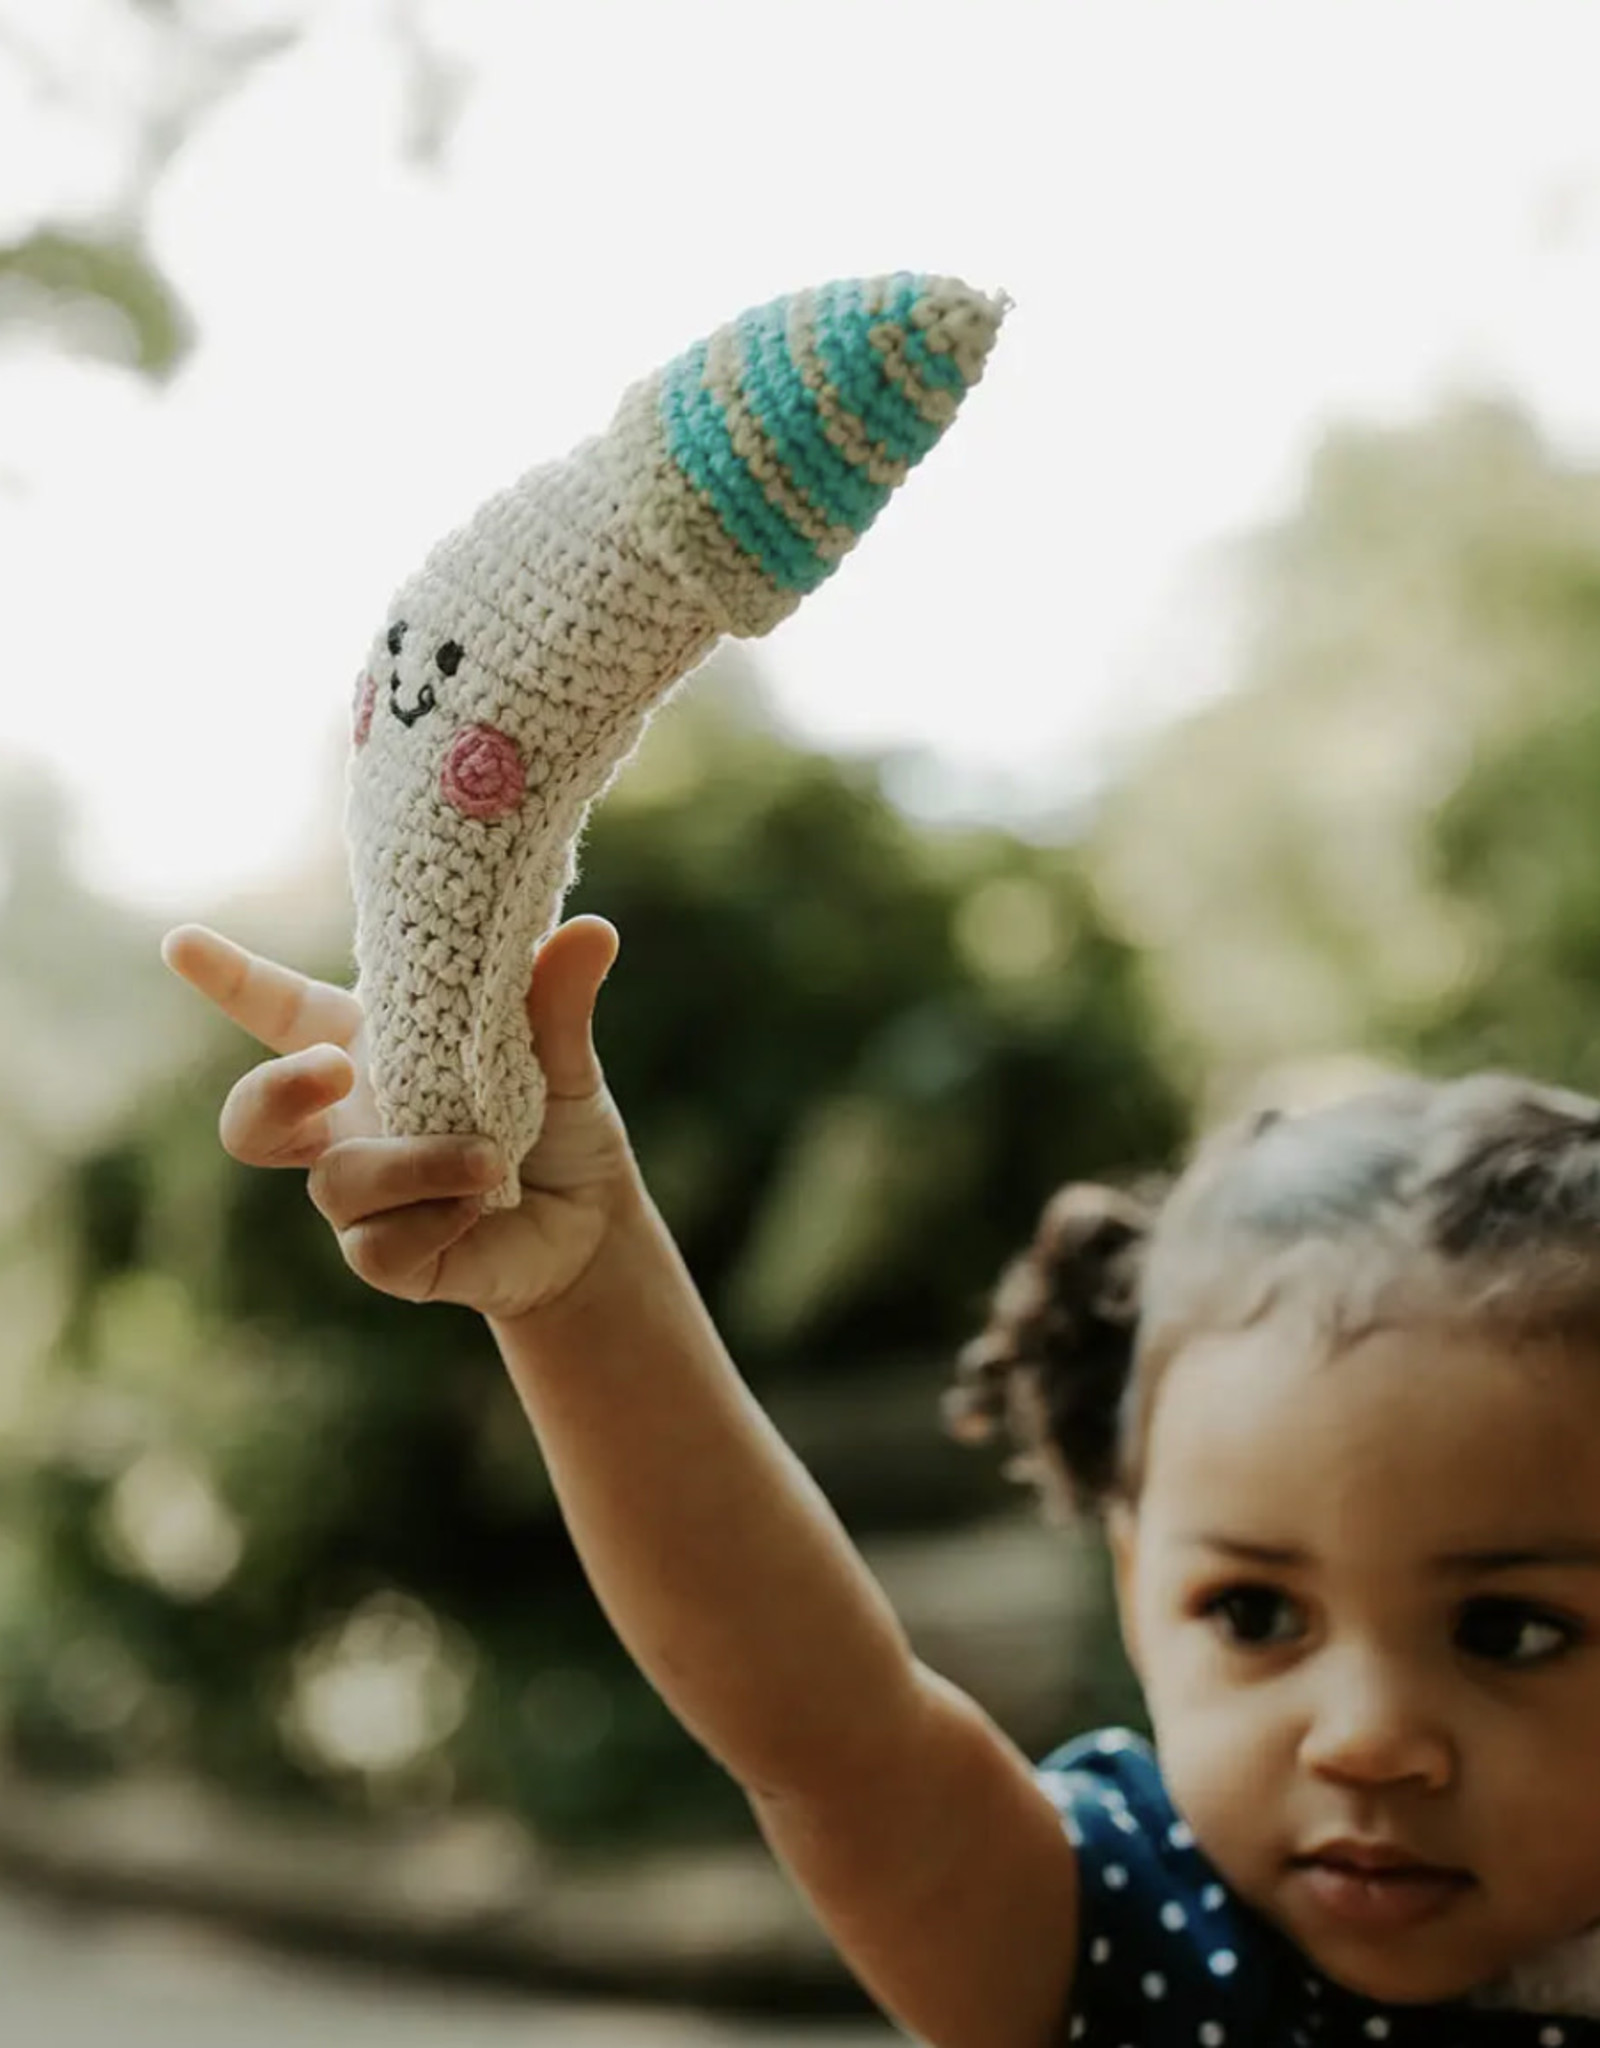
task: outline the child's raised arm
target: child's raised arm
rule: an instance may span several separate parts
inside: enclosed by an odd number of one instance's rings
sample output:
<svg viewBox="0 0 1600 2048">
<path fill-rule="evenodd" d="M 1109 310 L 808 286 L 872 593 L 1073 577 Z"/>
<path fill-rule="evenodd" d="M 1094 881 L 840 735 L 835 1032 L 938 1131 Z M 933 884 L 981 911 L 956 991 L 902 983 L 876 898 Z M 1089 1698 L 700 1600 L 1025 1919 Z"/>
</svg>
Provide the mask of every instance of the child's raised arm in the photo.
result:
<svg viewBox="0 0 1600 2048">
<path fill-rule="evenodd" d="M 494 1161 L 474 1165 L 471 1139 L 384 1139 L 362 1085 L 360 1013 L 354 999 L 189 926 L 167 940 L 168 964 L 278 1055 L 236 1084 L 222 1113 L 223 1143 L 246 1164 L 308 1166 L 310 1191 L 354 1270 L 376 1287 L 409 1299 L 463 1302 L 485 1313 L 539 1443 L 585 1572 L 623 1644 L 676 1714 L 745 1789 L 762 1829 L 861 1978 L 888 2010 L 933 2048 L 1050 2048 L 1064 2025 L 1075 1951 L 1076 1869 L 1061 1823 L 1018 1752 L 977 1706 L 915 1659 L 897 1619 L 819 1490 L 740 1379 L 642 1182 L 592 1048 L 593 1001 L 617 948 L 604 920 L 576 918 L 541 949 L 528 994 L 529 1027 L 550 1088 L 544 1132 L 522 1167 L 522 1206 L 483 1215 L 477 1200 L 497 1179 Z"/>
</svg>

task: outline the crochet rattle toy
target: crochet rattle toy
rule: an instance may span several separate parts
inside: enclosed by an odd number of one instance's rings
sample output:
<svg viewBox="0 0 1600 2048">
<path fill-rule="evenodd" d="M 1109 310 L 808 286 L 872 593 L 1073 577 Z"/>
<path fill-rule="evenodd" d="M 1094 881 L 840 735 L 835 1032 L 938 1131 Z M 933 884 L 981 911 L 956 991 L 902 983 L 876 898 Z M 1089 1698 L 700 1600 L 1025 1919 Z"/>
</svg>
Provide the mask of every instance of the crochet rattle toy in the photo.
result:
<svg viewBox="0 0 1600 2048">
<path fill-rule="evenodd" d="M 483 1133 L 501 1145 L 509 1167 L 488 1206 L 513 1207 L 521 1197 L 517 1166 L 541 1130 L 546 1084 L 530 1047 L 523 1003 L 532 959 L 576 874 L 576 848 L 589 808 L 636 745 L 652 711 L 725 634 L 766 634 L 838 565 L 913 465 L 933 446 L 982 369 L 1006 307 L 950 279 L 900 275 L 803 291 L 741 316 L 626 393 L 609 429 L 497 495 L 439 545 L 395 597 L 357 689 L 346 826 L 356 907 L 356 957 L 373 1091 L 391 1134 Z"/>
</svg>

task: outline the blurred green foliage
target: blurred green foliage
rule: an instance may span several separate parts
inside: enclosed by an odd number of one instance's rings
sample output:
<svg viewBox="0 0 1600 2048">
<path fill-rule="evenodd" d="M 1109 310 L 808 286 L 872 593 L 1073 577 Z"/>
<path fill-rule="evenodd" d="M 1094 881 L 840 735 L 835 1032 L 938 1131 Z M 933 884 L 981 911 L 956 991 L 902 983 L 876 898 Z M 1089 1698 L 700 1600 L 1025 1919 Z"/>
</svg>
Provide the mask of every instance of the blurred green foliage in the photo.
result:
<svg viewBox="0 0 1600 2048">
<path fill-rule="evenodd" d="M 0 250 L 0 337 L 9 329 L 60 351 L 99 357 L 159 381 L 179 368 L 193 341 L 193 325 L 181 296 L 152 254 L 148 229 L 150 203 L 168 169 L 206 119 L 265 64 L 289 48 L 306 27 L 307 9 L 293 0 L 267 11 L 196 9 L 155 0 L 90 0 L 80 8 L 16 10 L 0 26 L 0 67 L 34 104 L 61 189 L 54 204 L 36 175 L 26 181 L 33 216 L 18 221 L 14 207 Z M 435 68 L 424 38 L 409 67 L 424 87 Z M 31 126 L 21 147 L 33 147 Z"/>
<path fill-rule="evenodd" d="M 1223 565 L 1242 626 L 1237 673 L 1228 694 L 1163 732 L 1104 806 L 1091 858 L 1120 928 L 1142 946 L 1181 1071 L 1224 1096 L 1269 1066 L 1353 1050 L 1456 1067 L 1485 1059 L 1600 1081 L 1585 1024 L 1599 893 L 1591 827 L 1594 679 L 1600 671 L 1600 471 L 1557 454 L 1509 401 L 1474 399 L 1399 428 L 1343 427 L 1328 436 L 1287 519 L 1237 546 Z"/>
<path fill-rule="evenodd" d="M 174 292 L 139 243 L 124 232 L 40 227 L 0 247 L 0 325 L 20 325 L 51 335 L 58 346 L 128 364 L 151 378 L 165 378 L 180 364 L 192 341 L 191 322 Z"/>
<path fill-rule="evenodd" d="M 626 1663 L 582 1580 L 530 1439 L 477 1318 L 385 1300 L 349 1276 L 298 1175 L 243 1171 L 220 1152 L 215 1114 L 250 1052 L 221 1025 L 58 1176 L 30 1226 L 61 1264 L 58 1327 L 7 1434 L 12 1567 L 0 1611 L 0 1678 L 12 1752 L 32 1769 L 76 1774 L 163 1761 L 261 1796 L 504 1803 L 552 1837 L 595 1842 L 745 1825 L 742 1803 Z M 993 1511 L 1011 1492 L 988 1461 L 944 1440 L 935 1414 L 948 1360 L 1050 1188 L 1066 1175 L 1148 1166 L 1177 1143 L 1182 1108 L 1153 1060 L 1136 962 L 1106 928 L 1072 851 L 1032 847 L 1000 831 L 941 833 L 909 825 L 881 794 L 876 772 L 794 747 L 755 713 L 735 662 L 720 683 L 714 667 L 663 714 L 592 825 L 571 909 L 604 911 L 624 940 L 597 1019 L 600 1050 L 653 1188 L 749 1379 L 780 1416 L 791 1396 L 805 1454 L 856 1532 L 931 1529 Z M 855 1453 L 865 1405 L 886 1402 L 900 1425 Z"/>
<path fill-rule="evenodd" d="M 1391 1034 L 1416 1057 L 1432 1066 L 1512 1068 L 1600 1096 L 1600 866 L 1594 817 L 1600 773 L 1600 542 L 1591 551 L 1549 559 L 1519 587 L 1526 623 L 1543 622 L 1539 713 L 1502 749 L 1485 756 L 1437 814 L 1429 845 L 1431 879 L 1459 912 L 1471 937 L 1465 970 L 1436 1002 L 1391 1021 Z"/>
</svg>

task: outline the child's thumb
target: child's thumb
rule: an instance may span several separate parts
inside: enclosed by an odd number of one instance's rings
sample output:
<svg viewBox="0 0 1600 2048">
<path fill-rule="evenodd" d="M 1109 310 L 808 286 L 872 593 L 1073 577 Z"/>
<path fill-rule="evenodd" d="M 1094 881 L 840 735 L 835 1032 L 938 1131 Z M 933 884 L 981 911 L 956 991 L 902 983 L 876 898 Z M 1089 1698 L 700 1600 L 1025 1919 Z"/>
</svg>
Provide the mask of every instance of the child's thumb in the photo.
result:
<svg viewBox="0 0 1600 2048">
<path fill-rule="evenodd" d="M 621 938 L 605 918 L 585 914 L 562 925 L 550 936 L 536 958 L 527 996 L 527 1012 L 533 1046 L 552 1096 L 578 1098 L 588 1096 L 601 1086 L 603 1077 L 593 1041 L 592 1022 L 598 992 L 618 954 Z"/>
</svg>

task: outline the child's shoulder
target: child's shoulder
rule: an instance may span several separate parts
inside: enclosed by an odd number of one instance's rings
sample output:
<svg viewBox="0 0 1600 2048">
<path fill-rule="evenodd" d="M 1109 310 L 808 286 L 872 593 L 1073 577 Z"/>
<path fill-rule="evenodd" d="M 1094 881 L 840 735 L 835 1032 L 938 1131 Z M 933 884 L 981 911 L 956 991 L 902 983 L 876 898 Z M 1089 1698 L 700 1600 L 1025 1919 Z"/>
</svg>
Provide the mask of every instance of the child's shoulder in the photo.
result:
<svg viewBox="0 0 1600 2048">
<path fill-rule="evenodd" d="M 1254 2007 L 1263 1995 L 1270 1962 L 1238 1903 L 1196 1846 L 1192 1833 L 1173 1805 L 1151 1743 L 1127 1728 L 1103 1728 L 1076 1737 L 1047 1755 L 1037 1767 L 1037 1780 L 1060 1815 L 1077 1854 L 1080 1873 L 1080 1931 L 1074 2012 L 1096 2033 L 1117 2026 L 1149 2041 L 1182 2040 L 1249 2039 Z"/>
<path fill-rule="evenodd" d="M 1171 1801 L 1154 1749 L 1145 1738 L 1125 1728 L 1105 1728 L 1077 1736 L 1046 1756 L 1036 1769 L 1037 1780 L 1055 1806 L 1083 1862 L 1107 1890 L 1163 1900 L 1189 1898 L 1204 1912 L 1220 1912 L 1227 1902 L 1225 1890 L 1196 1845 L 1193 1834 Z M 1159 1916 L 1169 1928 L 1187 1923 L 1170 1910 Z M 1230 1965 L 1220 1959 L 1212 1974 L 1226 1977 Z"/>
<path fill-rule="evenodd" d="M 1172 1803 L 1155 1751 L 1147 1739 L 1125 1728 L 1103 1728 L 1079 1735 L 1050 1753 L 1037 1767 L 1036 1777 L 1057 1809 L 1075 1846 L 1093 1853 L 1098 1861 L 1109 1855 L 1113 1873 L 1123 1865 L 1137 1865 L 1142 1875 L 1165 1891 L 1193 1890 L 1197 1896 L 1216 1889 L 1215 1875 L 1196 1849 L 1193 1834 Z M 1119 1888 L 1119 1878 L 1111 1875 L 1112 1888 Z"/>
<path fill-rule="evenodd" d="M 1148 1739 L 1125 1727 L 1106 1727 L 1078 1734 L 1049 1753 L 1037 1766 L 1037 1774 L 1048 1790 L 1058 1780 L 1061 1792 L 1076 1799 L 1116 1793 L 1150 1811 L 1151 1816 L 1176 1815 L 1163 1780 L 1156 1754 Z"/>
</svg>

